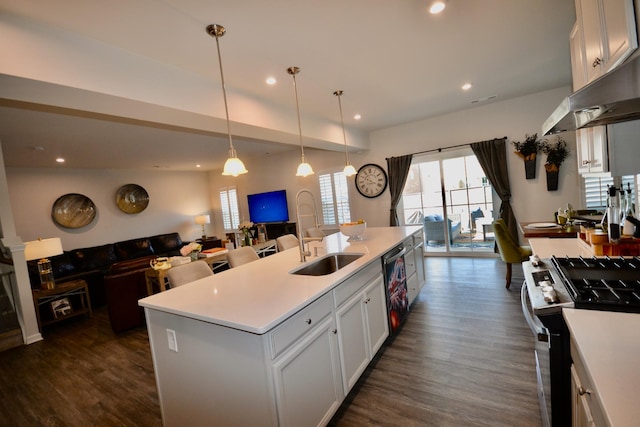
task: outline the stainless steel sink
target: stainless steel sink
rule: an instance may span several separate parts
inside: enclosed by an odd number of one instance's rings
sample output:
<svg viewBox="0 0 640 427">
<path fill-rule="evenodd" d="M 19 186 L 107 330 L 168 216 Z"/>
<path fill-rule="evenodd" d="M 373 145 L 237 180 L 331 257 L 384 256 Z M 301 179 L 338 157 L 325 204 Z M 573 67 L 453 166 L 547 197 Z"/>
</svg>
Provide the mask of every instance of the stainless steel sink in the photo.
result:
<svg viewBox="0 0 640 427">
<path fill-rule="evenodd" d="M 337 271 L 363 256 L 363 254 L 355 253 L 336 253 L 326 255 L 299 268 L 290 272 L 292 274 L 300 275 L 321 276 L 330 274 Z"/>
</svg>

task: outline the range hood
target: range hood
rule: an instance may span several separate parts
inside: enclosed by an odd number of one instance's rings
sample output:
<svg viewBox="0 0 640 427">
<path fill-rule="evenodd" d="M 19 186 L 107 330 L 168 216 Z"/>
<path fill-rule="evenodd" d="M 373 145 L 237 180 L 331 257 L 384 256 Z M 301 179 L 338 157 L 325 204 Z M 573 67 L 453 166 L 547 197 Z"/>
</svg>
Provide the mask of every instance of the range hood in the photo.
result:
<svg viewBox="0 0 640 427">
<path fill-rule="evenodd" d="M 574 93 L 565 99 L 545 122 L 542 127 L 543 136 L 570 130 L 640 119 L 640 51 L 636 53 L 621 65 L 610 71 Z"/>
</svg>

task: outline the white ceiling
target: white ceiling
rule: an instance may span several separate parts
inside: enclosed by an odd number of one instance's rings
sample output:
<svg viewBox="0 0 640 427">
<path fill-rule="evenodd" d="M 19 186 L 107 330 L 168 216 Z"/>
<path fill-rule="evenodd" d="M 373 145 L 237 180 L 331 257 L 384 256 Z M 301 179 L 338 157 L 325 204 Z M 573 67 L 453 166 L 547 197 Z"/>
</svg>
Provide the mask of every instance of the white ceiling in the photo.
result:
<svg viewBox="0 0 640 427">
<path fill-rule="evenodd" d="M 219 82 L 214 40 L 204 32 L 208 23 L 225 25 L 227 33 L 220 41 L 227 88 L 262 103 L 290 110 L 295 104 L 291 81 L 285 70 L 293 64 L 302 68 L 298 78 L 301 115 L 340 122 L 333 90 L 342 89 L 345 124 L 356 131 L 370 131 L 571 84 L 568 36 L 575 19 L 574 0 L 449 0 L 447 9 L 439 16 L 429 15 L 425 0 L 235 0 L 66 0 L 53 2 L 33 0 L 0 0 L 0 12 L 76 34 Z M 50 158 L 32 147 L 45 147 L 45 153 L 58 151 L 74 158 L 73 167 L 90 168 L 162 167 L 177 170 L 192 170 L 197 162 L 207 169 L 220 168 L 227 151 L 224 137 L 212 145 L 210 134 L 152 127 L 95 117 L 0 103 L 0 138 L 7 167 L 51 167 Z M 289 145 L 233 139 L 239 152 L 252 157 L 296 148 Z M 268 75 L 279 79 L 275 88 L 264 84 Z M 467 81 L 474 85 L 467 93 L 459 88 Z M 363 115 L 359 122 L 352 118 L 356 112 Z M 495 96 L 493 100 L 473 102 Z"/>
</svg>

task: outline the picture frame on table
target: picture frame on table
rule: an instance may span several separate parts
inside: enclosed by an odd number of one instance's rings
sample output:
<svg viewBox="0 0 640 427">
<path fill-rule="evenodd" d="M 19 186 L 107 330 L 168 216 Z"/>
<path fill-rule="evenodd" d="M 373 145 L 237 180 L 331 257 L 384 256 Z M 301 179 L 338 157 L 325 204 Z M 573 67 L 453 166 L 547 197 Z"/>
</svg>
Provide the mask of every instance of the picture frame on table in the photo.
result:
<svg viewBox="0 0 640 427">
<path fill-rule="evenodd" d="M 58 319 L 59 318 L 65 317 L 73 313 L 73 308 L 68 298 L 64 297 L 51 302 L 51 307 L 54 318 Z"/>
</svg>

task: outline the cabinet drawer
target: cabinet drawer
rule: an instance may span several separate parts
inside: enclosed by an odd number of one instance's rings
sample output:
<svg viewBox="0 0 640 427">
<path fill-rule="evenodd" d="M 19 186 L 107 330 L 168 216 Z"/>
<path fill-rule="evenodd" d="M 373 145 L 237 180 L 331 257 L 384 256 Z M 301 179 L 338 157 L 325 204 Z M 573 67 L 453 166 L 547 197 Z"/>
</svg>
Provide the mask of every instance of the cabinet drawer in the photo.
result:
<svg viewBox="0 0 640 427">
<path fill-rule="evenodd" d="M 406 250 L 406 253 L 408 253 L 412 251 L 414 247 L 414 240 L 412 236 L 404 241 L 403 242 L 404 246 Z"/>
<path fill-rule="evenodd" d="M 327 293 L 318 300 L 294 315 L 275 328 L 270 334 L 270 342 L 272 359 L 276 357 L 284 350 L 292 344 L 303 335 L 315 327 L 315 326 L 332 312 L 332 307 L 331 294 Z"/>
<path fill-rule="evenodd" d="M 412 275 L 416 272 L 415 251 L 411 250 L 413 251 L 407 252 L 407 253 L 404 258 L 405 259 L 405 263 L 406 277 L 410 277 Z"/>
<path fill-rule="evenodd" d="M 335 307 L 338 307 L 373 279 L 382 275 L 382 266 L 381 261 L 374 261 L 353 276 L 352 276 L 336 287 L 333 292 L 335 300 Z"/>
</svg>

